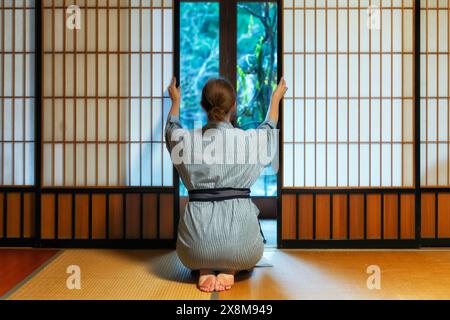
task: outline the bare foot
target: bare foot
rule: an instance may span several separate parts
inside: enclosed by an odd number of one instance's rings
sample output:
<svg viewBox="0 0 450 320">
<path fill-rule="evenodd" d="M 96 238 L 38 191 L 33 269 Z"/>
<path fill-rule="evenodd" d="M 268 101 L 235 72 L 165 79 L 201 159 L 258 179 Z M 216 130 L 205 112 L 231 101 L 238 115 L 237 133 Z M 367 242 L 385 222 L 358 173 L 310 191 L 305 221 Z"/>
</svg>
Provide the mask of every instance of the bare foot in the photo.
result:
<svg viewBox="0 0 450 320">
<path fill-rule="evenodd" d="M 199 291 L 200 290 L 204 292 L 211 292 L 215 290 L 216 284 L 216 276 L 214 272 L 210 270 L 200 270 L 200 274 L 198 284 Z"/>
<path fill-rule="evenodd" d="M 216 278 L 216 283 L 215 290 L 218 291 L 230 290 L 234 284 L 234 276 L 235 272 L 222 272 L 224 273 L 219 273 Z"/>
</svg>

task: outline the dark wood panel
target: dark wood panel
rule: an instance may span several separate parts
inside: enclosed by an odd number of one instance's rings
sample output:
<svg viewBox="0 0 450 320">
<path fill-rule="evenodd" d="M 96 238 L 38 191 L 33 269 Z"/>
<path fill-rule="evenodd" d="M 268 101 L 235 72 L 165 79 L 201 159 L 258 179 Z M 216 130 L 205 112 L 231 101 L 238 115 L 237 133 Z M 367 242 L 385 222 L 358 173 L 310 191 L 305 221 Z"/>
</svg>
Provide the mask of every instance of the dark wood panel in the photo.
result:
<svg viewBox="0 0 450 320">
<path fill-rule="evenodd" d="M 36 212 L 35 203 L 35 194 L 33 193 L 25 193 L 24 196 L 24 213 L 23 230 L 23 234 L 25 238 L 30 238 L 35 236 L 35 216 Z"/>
<path fill-rule="evenodd" d="M 441 238 L 450 238 L 450 194 L 448 193 L 440 193 L 438 196 L 438 237 Z"/>
<path fill-rule="evenodd" d="M 435 196 L 433 193 L 423 193 L 421 201 L 421 234 L 422 238 L 435 238 L 436 234 L 435 233 L 435 215 L 436 213 Z"/>
<path fill-rule="evenodd" d="M 332 221 L 333 225 L 332 228 L 333 234 L 332 238 L 338 240 L 348 239 L 347 238 L 347 195 L 333 195 L 333 206 L 332 211 L 333 217 Z"/>
<path fill-rule="evenodd" d="M 220 75 L 229 80 L 235 87 L 236 81 L 237 48 L 237 7 L 234 0 L 229 0 L 227 1 L 221 1 L 220 10 L 220 24 L 219 31 L 220 29 L 219 39 Z"/>
<path fill-rule="evenodd" d="M 127 194 L 126 197 L 126 239 L 139 239 L 141 235 L 140 211 L 140 194 Z"/>
<path fill-rule="evenodd" d="M 261 219 L 276 219 L 277 217 L 277 198 L 275 197 L 252 197 L 252 200 L 258 208 L 260 212 L 259 216 L 257 216 Z"/>
<path fill-rule="evenodd" d="M 381 195 L 377 194 L 371 194 L 367 196 L 367 216 L 366 227 L 367 239 L 381 239 Z"/>
<path fill-rule="evenodd" d="M 41 200 L 41 235 L 42 239 L 54 239 L 55 237 L 55 194 L 43 194 Z"/>
<path fill-rule="evenodd" d="M 75 196 L 75 239 L 89 239 L 89 195 L 83 194 L 79 194 Z"/>
<path fill-rule="evenodd" d="M 58 197 L 58 239 L 72 239 L 72 225 L 73 221 L 72 216 L 72 194 L 60 194 Z"/>
<path fill-rule="evenodd" d="M 399 215 L 398 206 L 398 194 L 384 194 L 383 215 L 383 235 L 385 239 L 398 239 L 398 213 Z"/>
<path fill-rule="evenodd" d="M 313 201 L 314 201 L 313 195 L 299 195 L 298 200 L 298 206 L 299 222 L 298 229 L 299 239 L 304 240 L 313 240 L 313 215 L 314 205 Z"/>
<path fill-rule="evenodd" d="M 21 237 L 21 197 L 20 193 L 8 193 L 7 196 L 7 237 L 16 239 Z"/>
<path fill-rule="evenodd" d="M 174 239 L 174 230 L 173 226 L 174 222 L 174 208 L 173 203 L 174 199 L 172 194 L 160 194 L 160 239 Z"/>
<path fill-rule="evenodd" d="M 284 240 L 295 240 L 296 238 L 296 195 L 282 195 L 282 231 L 281 238 Z"/>
<path fill-rule="evenodd" d="M 331 214 L 330 208 L 331 204 L 330 203 L 330 195 L 316 195 L 316 213 L 315 211 L 316 218 L 316 239 L 321 240 L 326 240 L 330 239 L 330 212 Z"/>
<path fill-rule="evenodd" d="M 93 194 L 92 197 L 92 239 L 105 239 L 106 237 L 106 194 Z"/>
<path fill-rule="evenodd" d="M 111 194 L 109 197 L 109 237 L 112 239 L 121 239 L 125 236 L 123 231 L 124 229 L 123 221 L 124 223 L 123 212 L 123 207 L 124 203 L 123 202 L 124 196 L 120 194 Z"/>
<path fill-rule="evenodd" d="M 350 205 L 350 219 L 349 223 L 350 225 L 350 239 L 357 240 L 364 239 L 364 194 L 352 194 L 349 199 Z"/>
<path fill-rule="evenodd" d="M 415 239 L 415 196 L 412 194 L 405 194 L 401 196 L 401 239 Z"/>
<path fill-rule="evenodd" d="M 144 194 L 143 197 L 143 237 L 146 239 L 157 239 L 157 228 L 158 224 L 157 217 L 157 194 Z"/>
</svg>

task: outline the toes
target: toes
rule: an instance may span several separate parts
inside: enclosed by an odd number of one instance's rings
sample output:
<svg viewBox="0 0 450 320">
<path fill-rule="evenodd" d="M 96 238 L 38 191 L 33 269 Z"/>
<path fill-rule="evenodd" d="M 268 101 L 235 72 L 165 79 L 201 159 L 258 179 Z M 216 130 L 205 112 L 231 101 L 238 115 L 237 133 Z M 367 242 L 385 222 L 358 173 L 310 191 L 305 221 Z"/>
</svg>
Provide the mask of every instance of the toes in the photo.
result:
<svg viewBox="0 0 450 320">
<path fill-rule="evenodd" d="M 207 286 L 201 285 L 203 286 L 199 286 L 199 288 L 201 291 L 209 293 L 210 292 L 214 291 L 214 286 Z"/>
<path fill-rule="evenodd" d="M 198 287 L 201 291 L 206 292 L 210 292 L 214 290 L 216 284 L 215 277 L 216 276 L 210 276 L 208 277 L 199 279 L 199 282 Z"/>
<path fill-rule="evenodd" d="M 226 289 L 226 285 L 227 285 L 225 281 L 224 280 L 219 278 L 220 277 L 216 277 L 216 286 L 215 290 L 221 292 L 221 291 L 225 291 Z"/>
<path fill-rule="evenodd" d="M 214 275 L 202 275 L 199 280 L 198 287 L 201 291 L 206 292 L 218 291 L 219 292 L 229 290 L 233 287 L 234 283 L 234 274 L 220 274 L 216 276 Z"/>
<path fill-rule="evenodd" d="M 215 290 L 216 285 L 213 281 L 213 283 L 211 283 L 209 287 L 209 291 L 211 292 Z"/>
<path fill-rule="evenodd" d="M 216 291 L 224 291 L 225 289 L 224 285 L 223 284 L 219 282 L 216 286 Z"/>
<path fill-rule="evenodd" d="M 225 287 L 230 287 L 234 285 L 234 275 L 226 274 L 219 274 L 216 279 L 225 285 Z"/>
</svg>

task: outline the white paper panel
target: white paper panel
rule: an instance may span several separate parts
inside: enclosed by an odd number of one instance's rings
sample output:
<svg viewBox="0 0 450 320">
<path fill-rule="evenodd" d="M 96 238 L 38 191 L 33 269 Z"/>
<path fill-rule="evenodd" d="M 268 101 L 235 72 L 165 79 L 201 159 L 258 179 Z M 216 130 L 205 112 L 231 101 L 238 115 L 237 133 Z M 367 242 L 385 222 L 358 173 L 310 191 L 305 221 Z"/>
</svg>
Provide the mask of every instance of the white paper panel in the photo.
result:
<svg viewBox="0 0 450 320">
<path fill-rule="evenodd" d="M 1 117 L 0 134 L 0 186 L 27 186 L 34 185 L 34 145 L 35 129 L 34 95 L 35 53 L 34 32 L 35 28 L 34 13 L 34 1 L 0 1 L 0 8 L 0 59 L 0 113 Z"/>
<path fill-rule="evenodd" d="M 173 74 L 173 12 L 172 1 L 159 1 L 113 1 L 101 3 L 91 2 L 88 8 L 81 8 L 81 30 L 68 30 L 65 25 L 65 13 L 63 9 L 53 7 L 53 1 L 44 1 L 44 75 L 43 138 L 47 153 L 44 157 L 49 167 L 44 172 L 44 186 L 173 186 L 172 165 L 163 143 L 163 125 L 169 109 L 163 103 L 163 97 L 168 96 L 165 90 Z M 16 59 L 15 64 L 22 66 L 25 60 Z M 16 82 L 23 82 L 21 78 L 15 78 Z M 101 9 L 96 10 L 96 5 L 101 5 Z M 108 2 L 111 7 L 107 11 Z"/>
<path fill-rule="evenodd" d="M 414 128 L 413 91 L 413 10 L 411 1 L 371 1 L 380 7 L 379 18 L 379 28 L 369 28 L 367 8 L 369 1 L 341 1 L 293 0 L 284 2 L 284 74 L 290 89 L 285 99 L 283 124 L 284 156 L 283 187 L 413 187 L 413 148 Z M 447 58 L 442 58 L 435 68 L 447 67 Z M 446 82 L 440 85 L 440 91 L 446 92 Z"/>
<path fill-rule="evenodd" d="M 449 134 L 450 120 L 448 107 L 449 87 L 449 63 L 448 58 L 449 50 L 448 23 L 450 15 L 450 5 L 447 0 L 433 1 L 421 0 L 421 7 L 421 54 L 421 120 L 421 184 L 425 187 L 450 187 L 449 160 L 449 147 L 450 139 Z"/>
</svg>

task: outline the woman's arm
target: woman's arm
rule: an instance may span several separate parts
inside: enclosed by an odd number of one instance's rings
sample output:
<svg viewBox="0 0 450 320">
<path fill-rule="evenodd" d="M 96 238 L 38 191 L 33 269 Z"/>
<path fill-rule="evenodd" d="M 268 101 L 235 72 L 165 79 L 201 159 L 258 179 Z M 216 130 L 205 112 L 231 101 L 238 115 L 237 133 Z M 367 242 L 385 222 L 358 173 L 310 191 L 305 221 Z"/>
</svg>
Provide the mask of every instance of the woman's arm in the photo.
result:
<svg viewBox="0 0 450 320">
<path fill-rule="evenodd" d="M 171 99 L 172 103 L 171 109 L 169 113 L 169 116 L 178 116 L 178 118 L 180 114 L 181 94 L 181 88 L 176 86 L 176 79 L 177 78 L 173 77 L 171 83 L 168 89 L 169 95 Z"/>
<path fill-rule="evenodd" d="M 170 112 L 169 112 L 166 124 L 165 133 L 166 145 L 170 153 L 177 141 L 172 141 L 172 135 L 174 130 L 182 128 L 179 117 L 180 113 L 181 96 L 181 92 L 180 87 L 176 87 L 176 78 L 174 77 L 171 82 L 170 86 L 168 88 L 169 95 L 171 99 L 172 103 Z"/>
<path fill-rule="evenodd" d="M 287 91 L 288 90 L 285 79 L 282 77 L 277 87 L 273 93 L 272 95 L 270 108 L 267 117 L 269 119 L 274 123 L 277 124 L 279 120 L 279 109 L 280 103 Z"/>
<path fill-rule="evenodd" d="M 276 130 L 279 119 L 279 111 L 280 103 L 288 89 L 286 85 L 286 82 L 283 77 L 282 77 L 277 87 L 273 93 L 271 99 L 271 103 L 266 119 L 258 128 L 259 129 L 265 130 L 267 140 L 263 140 L 258 143 L 258 154 L 266 154 L 272 156 L 272 163 L 275 158 L 276 154 L 278 137 L 278 131 Z M 263 170 L 266 165 L 265 163 L 261 168 Z M 261 143 L 264 141 L 266 143 Z"/>
</svg>

